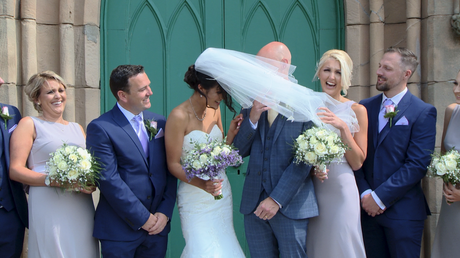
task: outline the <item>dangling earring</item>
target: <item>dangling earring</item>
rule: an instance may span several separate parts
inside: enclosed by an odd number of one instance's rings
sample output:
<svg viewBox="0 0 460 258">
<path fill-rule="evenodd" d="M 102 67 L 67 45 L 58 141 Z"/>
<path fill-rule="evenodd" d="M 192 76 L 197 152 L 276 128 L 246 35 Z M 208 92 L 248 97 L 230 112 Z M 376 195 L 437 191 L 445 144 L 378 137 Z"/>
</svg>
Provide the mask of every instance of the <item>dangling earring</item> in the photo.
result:
<svg viewBox="0 0 460 258">
<path fill-rule="evenodd" d="M 202 97 L 201 93 L 200 95 L 200 99 Z"/>
</svg>

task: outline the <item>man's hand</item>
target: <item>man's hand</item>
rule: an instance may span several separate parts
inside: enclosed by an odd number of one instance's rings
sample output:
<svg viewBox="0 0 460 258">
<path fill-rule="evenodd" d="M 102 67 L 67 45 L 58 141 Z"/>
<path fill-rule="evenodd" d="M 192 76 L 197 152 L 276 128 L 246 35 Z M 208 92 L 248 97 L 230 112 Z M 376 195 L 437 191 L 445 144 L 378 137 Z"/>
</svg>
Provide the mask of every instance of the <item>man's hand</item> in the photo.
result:
<svg viewBox="0 0 460 258">
<path fill-rule="evenodd" d="M 158 218 L 152 214 L 151 213 L 148 219 L 142 227 L 145 231 L 149 232 L 149 234 L 152 234 L 152 229 L 155 225 L 157 222 Z"/>
<path fill-rule="evenodd" d="M 156 212 L 153 216 L 157 217 L 157 219 L 156 223 L 151 229 L 149 232 L 149 235 L 155 235 L 160 233 L 161 232 L 162 232 L 168 221 L 168 220 L 167 216 L 162 213 L 158 212 Z"/>
<path fill-rule="evenodd" d="M 385 211 L 381 209 L 375 201 L 370 192 L 369 194 L 365 195 L 361 200 L 361 204 L 363 208 L 368 214 L 370 216 L 374 217 L 383 213 Z"/>
<path fill-rule="evenodd" d="M 262 112 L 269 110 L 270 108 L 261 103 L 256 100 L 254 100 L 253 105 L 250 112 L 249 117 L 252 123 L 255 124 L 257 123 L 260 118 Z"/>
<path fill-rule="evenodd" d="M 254 213 L 255 215 L 261 219 L 265 220 L 269 220 L 275 216 L 279 209 L 278 205 L 271 197 L 267 197 L 266 199 L 261 202 Z"/>
</svg>

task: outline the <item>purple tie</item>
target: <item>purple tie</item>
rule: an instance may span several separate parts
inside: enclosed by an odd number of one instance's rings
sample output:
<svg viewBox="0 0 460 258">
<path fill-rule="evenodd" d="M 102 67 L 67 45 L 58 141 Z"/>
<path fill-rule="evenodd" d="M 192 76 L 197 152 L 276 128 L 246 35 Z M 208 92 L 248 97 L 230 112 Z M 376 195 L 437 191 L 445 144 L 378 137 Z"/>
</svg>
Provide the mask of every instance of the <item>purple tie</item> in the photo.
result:
<svg viewBox="0 0 460 258">
<path fill-rule="evenodd" d="M 379 133 L 381 132 L 386 125 L 388 121 L 388 118 L 385 118 L 384 116 L 386 112 L 386 110 L 385 106 L 394 104 L 393 103 L 393 101 L 389 98 L 387 98 L 383 103 L 383 105 L 380 111 L 379 116 Z"/>
<path fill-rule="evenodd" d="M 148 137 L 146 131 L 143 130 L 144 125 L 142 121 L 142 119 L 140 115 L 138 115 L 134 117 L 134 121 L 137 128 L 136 129 L 136 133 L 140 141 L 144 151 L 145 155 L 148 156 Z"/>
</svg>

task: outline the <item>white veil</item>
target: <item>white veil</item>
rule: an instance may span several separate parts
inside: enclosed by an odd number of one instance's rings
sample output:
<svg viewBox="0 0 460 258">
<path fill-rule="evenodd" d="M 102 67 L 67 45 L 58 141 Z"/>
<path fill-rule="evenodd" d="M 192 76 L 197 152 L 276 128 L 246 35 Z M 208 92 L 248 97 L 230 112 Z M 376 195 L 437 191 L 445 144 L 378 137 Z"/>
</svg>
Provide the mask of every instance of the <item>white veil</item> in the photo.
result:
<svg viewBox="0 0 460 258">
<path fill-rule="evenodd" d="M 319 126 L 323 125 L 317 114 L 319 107 L 327 107 L 337 116 L 346 122 L 352 133 L 359 131 L 359 128 L 355 114 L 349 106 L 345 105 L 329 96 L 328 94 L 314 91 L 298 84 L 292 74 L 296 67 L 285 63 L 253 55 L 231 50 L 215 48 L 208 48 L 198 57 L 195 63 L 195 70 L 211 77 L 215 79 L 228 94 L 244 108 L 251 108 L 255 99 L 286 117 L 291 121 L 305 122 L 310 120 Z"/>
</svg>

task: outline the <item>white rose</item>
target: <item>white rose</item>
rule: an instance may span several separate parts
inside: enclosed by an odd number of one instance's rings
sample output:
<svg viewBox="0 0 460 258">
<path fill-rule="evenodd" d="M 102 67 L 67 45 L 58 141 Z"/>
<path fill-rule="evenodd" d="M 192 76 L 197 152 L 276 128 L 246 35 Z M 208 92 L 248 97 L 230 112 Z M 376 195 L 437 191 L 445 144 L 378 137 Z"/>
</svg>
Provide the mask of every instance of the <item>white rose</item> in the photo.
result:
<svg viewBox="0 0 460 258">
<path fill-rule="evenodd" d="M 78 175 L 78 172 L 75 170 L 71 170 L 68 172 L 68 176 L 67 176 L 69 180 L 73 180 L 77 179 Z"/>
<path fill-rule="evenodd" d="M 449 159 L 445 161 L 445 167 L 449 170 L 455 170 L 457 167 L 457 161 L 453 159 Z"/>
<path fill-rule="evenodd" d="M 438 162 L 439 164 L 439 158 L 434 158 L 432 161 L 432 165 L 435 166 Z"/>
<path fill-rule="evenodd" d="M 230 149 L 228 147 L 224 147 L 223 146 L 222 151 L 224 154 L 229 154 L 230 153 Z"/>
<path fill-rule="evenodd" d="M 202 167 L 200 162 L 198 160 L 194 160 L 192 164 L 192 167 L 195 169 L 200 169 Z"/>
<path fill-rule="evenodd" d="M 339 147 L 337 145 L 334 145 L 330 146 L 330 152 L 333 154 L 337 154 L 339 151 Z"/>
<path fill-rule="evenodd" d="M 319 139 L 325 139 L 327 137 L 327 133 L 326 130 L 321 130 L 316 133 L 316 137 Z"/>
<path fill-rule="evenodd" d="M 77 151 L 81 158 L 86 160 L 90 158 L 90 154 L 89 153 L 86 149 L 78 148 Z"/>
<path fill-rule="evenodd" d="M 333 145 L 335 140 L 336 140 L 335 135 L 336 134 L 332 134 L 328 136 L 327 136 L 326 140 L 328 144 L 329 145 Z"/>
<path fill-rule="evenodd" d="M 199 161 L 202 163 L 206 163 L 207 161 L 207 155 L 203 154 L 199 157 Z"/>
<path fill-rule="evenodd" d="M 74 146 L 66 146 L 64 152 L 65 150 L 65 154 L 69 155 L 70 154 L 73 152 L 74 148 L 71 148 Z"/>
<path fill-rule="evenodd" d="M 78 161 L 78 156 L 74 154 L 70 154 L 69 157 L 69 159 L 75 163 Z"/>
<path fill-rule="evenodd" d="M 450 153 L 444 157 L 448 158 L 446 159 L 452 159 L 453 160 L 457 159 L 456 155 L 454 153 Z"/>
<path fill-rule="evenodd" d="M 201 150 L 202 148 L 202 150 L 206 148 L 207 145 L 204 143 L 200 143 L 199 146 Z"/>
<path fill-rule="evenodd" d="M 9 116 L 9 111 L 7 106 L 3 106 L 2 109 L 2 114 L 8 116 Z"/>
<path fill-rule="evenodd" d="M 64 161 L 62 161 L 58 163 L 57 166 L 59 170 L 65 171 L 68 167 L 67 163 Z"/>
<path fill-rule="evenodd" d="M 312 136 L 309 141 L 311 144 L 316 144 L 318 141 L 316 137 L 314 136 Z"/>
<path fill-rule="evenodd" d="M 314 152 L 307 152 L 304 157 L 307 161 L 308 163 L 312 164 L 316 162 L 317 156 Z"/>
<path fill-rule="evenodd" d="M 296 140 L 297 143 L 299 143 L 305 140 L 305 136 L 303 135 L 299 135 Z"/>
<path fill-rule="evenodd" d="M 61 154 L 57 154 L 53 156 L 53 160 L 55 164 L 56 164 L 60 163 L 63 159 L 63 156 Z"/>
<path fill-rule="evenodd" d="M 91 163 L 87 160 L 82 160 L 79 165 L 83 170 L 87 170 L 91 168 Z"/>
<path fill-rule="evenodd" d="M 308 148 L 308 143 L 305 141 L 303 141 L 299 143 L 299 148 L 303 150 L 309 149 Z"/>
<path fill-rule="evenodd" d="M 323 143 L 319 143 L 315 145 L 314 150 L 317 155 L 322 156 L 327 153 L 327 149 L 325 145 Z"/>
<path fill-rule="evenodd" d="M 49 166 L 49 170 L 48 168 L 49 172 L 48 170 L 50 176 L 55 176 L 53 175 L 57 174 L 57 170 L 56 166 Z"/>
<path fill-rule="evenodd" d="M 440 162 L 438 163 L 437 163 L 435 167 L 436 169 L 436 173 L 439 175 L 444 175 L 446 172 L 446 168 L 444 164 Z"/>
<path fill-rule="evenodd" d="M 222 150 L 219 146 L 216 146 L 213 150 L 211 154 L 213 155 L 211 156 L 216 156 L 220 154 Z"/>
</svg>

